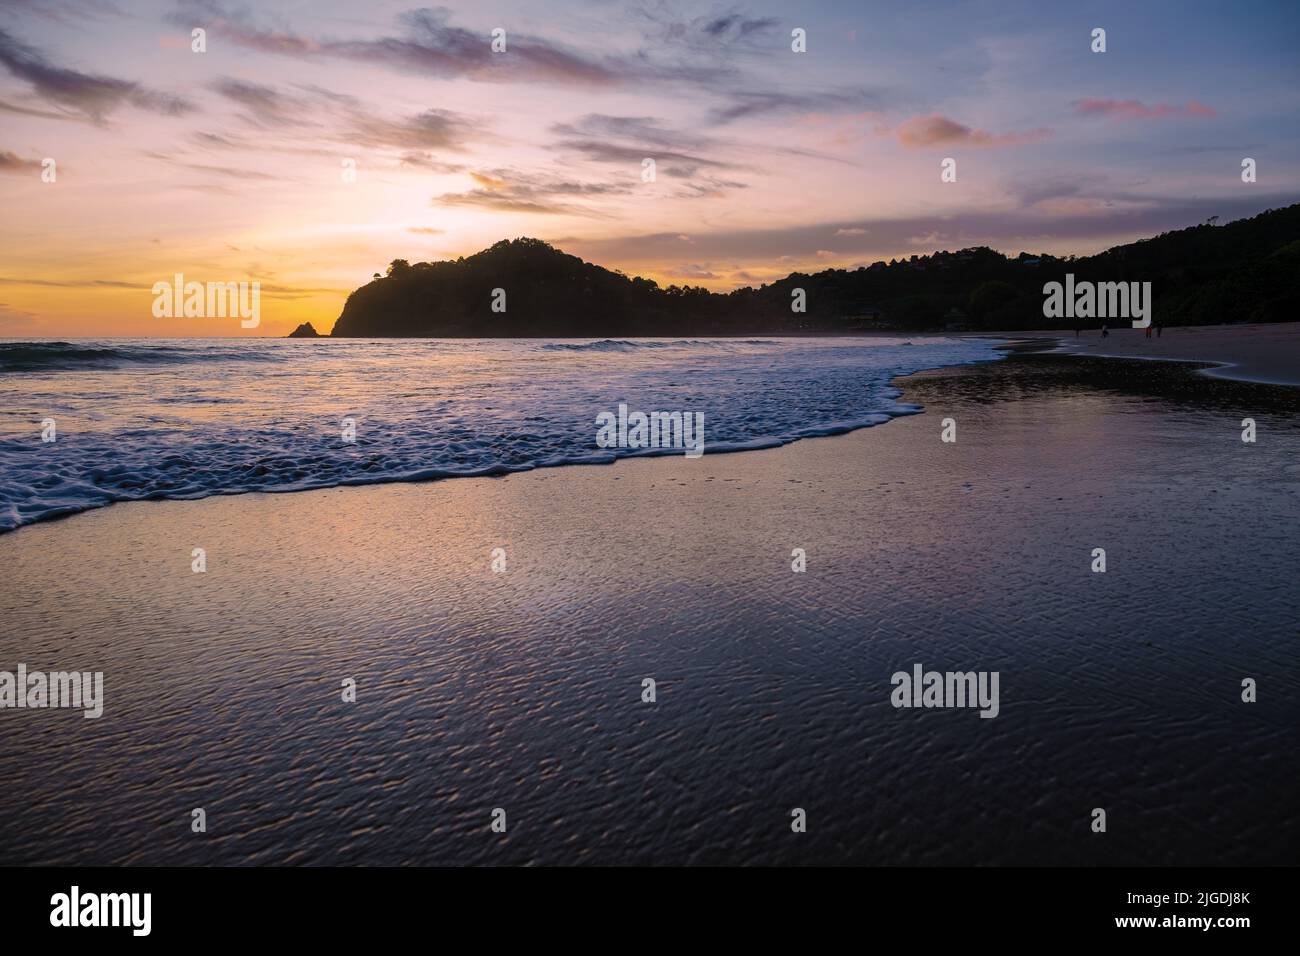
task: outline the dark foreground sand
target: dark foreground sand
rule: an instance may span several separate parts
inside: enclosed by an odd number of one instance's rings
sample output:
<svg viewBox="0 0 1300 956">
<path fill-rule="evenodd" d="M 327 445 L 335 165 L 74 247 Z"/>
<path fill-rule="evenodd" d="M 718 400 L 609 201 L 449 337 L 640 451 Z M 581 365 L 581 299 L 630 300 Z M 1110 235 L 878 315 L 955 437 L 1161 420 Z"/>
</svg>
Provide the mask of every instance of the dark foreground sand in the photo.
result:
<svg viewBox="0 0 1300 956">
<path fill-rule="evenodd" d="M 0 712 L 0 861 L 7 863 L 727 863 L 1176 864 L 1293 863 L 1298 839 L 1300 464 L 1299 390 L 1207 379 L 1180 365 L 1027 355 L 995 364 L 920 374 L 903 381 L 925 413 L 866 430 L 760 452 L 635 460 L 482 479 L 121 505 L 0 536 L 0 667 L 103 669 L 108 703 L 100 721 L 56 711 Z M 916 665 L 1000 672 L 1000 714 L 892 708 L 890 674 Z M 1240 701 L 1244 677 L 1258 680 L 1258 704 Z M 790 832 L 793 807 L 807 810 L 808 833 Z M 488 829 L 495 807 L 508 811 L 505 836 Z M 491 549 L 507 549 L 507 572 L 490 572 Z M 191 833 L 192 808 L 206 809 L 208 833 Z M 207 549 L 207 573 L 190 572 L 194 546 Z M 791 572 L 791 549 L 807 549 L 807 573 Z M 1108 573 L 1090 572 L 1095 547 L 1107 549 Z M 958 442 L 939 441 L 943 418 L 956 419 Z M 339 700 L 344 678 L 359 682 L 355 705 Z M 640 701 L 645 677 L 658 681 L 658 703 Z M 1107 833 L 1089 831 L 1095 807 L 1107 810 Z M 1256 419 L 1258 442 L 1240 441 L 1245 417 Z"/>
</svg>

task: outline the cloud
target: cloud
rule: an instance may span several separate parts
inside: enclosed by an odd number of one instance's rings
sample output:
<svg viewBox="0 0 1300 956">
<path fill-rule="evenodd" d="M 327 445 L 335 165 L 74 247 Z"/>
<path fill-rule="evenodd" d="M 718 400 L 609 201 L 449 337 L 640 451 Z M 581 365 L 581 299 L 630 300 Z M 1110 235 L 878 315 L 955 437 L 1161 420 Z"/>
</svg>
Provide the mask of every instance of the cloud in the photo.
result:
<svg viewBox="0 0 1300 956">
<path fill-rule="evenodd" d="M 216 183 L 188 183 L 186 184 L 180 184 L 178 188 L 215 195 L 224 196 L 236 196 L 238 192 L 228 186 Z"/>
<path fill-rule="evenodd" d="M 466 171 L 467 167 L 462 164 L 449 163 L 436 159 L 428 154 L 412 152 L 403 155 L 400 159 L 401 165 L 414 167 L 441 174 L 452 174 Z"/>
<path fill-rule="evenodd" d="M 1103 174 L 1084 169 L 1071 169 L 1049 175 L 1035 175 L 1031 173 L 1019 172 L 1007 178 L 1003 185 L 1005 192 L 1022 208 L 1053 215 L 1076 216 L 1087 214 L 1096 215 L 1109 215 L 1127 209 L 1139 208 L 1150 202 L 1151 197 L 1136 195 L 1119 185 Z"/>
<path fill-rule="evenodd" d="M 599 85 L 617 81 L 617 73 L 605 64 L 536 37 L 508 32 L 506 38 L 508 55 L 495 54 L 491 49 L 488 34 L 452 26 L 448 23 L 449 11 L 442 9 L 419 9 L 402 14 L 398 19 L 406 29 L 404 36 L 358 41 L 334 42 L 320 45 L 325 53 L 411 72 L 443 77 L 463 77 L 491 81 L 536 81 L 583 85 Z"/>
<path fill-rule="evenodd" d="M 554 124 L 551 128 L 553 132 L 566 137 L 601 139 L 611 138 L 634 141 L 641 146 L 654 146 L 669 149 L 707 149 L 717 144 L 715 140 L 682 131 L 664 128 L 656 118 L 643 116 L 626 116 L 592 113 L 584 116 L 573 122 Z"/>
<path fill-rule="evenodd" d="M 599 140 L 582 140 L 575 139 L 558 142 L 557 147 L 578 152 L 590 160 L 604 163 L 630 166 L 640 170 L 644 158 L 655 159 L 657 171 L 676 178 L 688 179 L 696 175 L 701 168 L 725 169 L 730 168 L 730 164 L 696 155 L 658 148 L 651 148 L 613 144 Z"/>
<path fill-rule="evenodd" d="M 525 174 L 512 170 L 471 171 L 470 176 L 479 187 L 465 192 L 443 194 L 432 201 L 437 205 L 475 207 L 498 211 L 544 214 L 566 214 L 604 218 L 602 214 L 587 207 L 562 201 L 566 199 L 630 193 L 631 184 L 615 182 L 594 183 L 562 178 L 549 178 L 545 175 L 528 178 Z"/>
<path fill-rule="evenodd" d="M 8 332 L 24 331 L 31 328 L 35 323 L 36 317 L 35 313 L 10 306 L 6 303 L 0 302 L 0 330 Z"/>
<path fill-rule="evenodd" d="M 910 247 L 922 252 L 986 245 L 1013 253 L 1029 248 L 1041 252 L 1047 235 L 1058 254 L 1093 252 L 1126 236 L 1153 235 L 1198 224 L 1215 214 L 1225 221 L 1256 215 L 1263 209 L 1284 207 L 1296 203 L 1295 193 L 1245 194 L 1233 191 L 1222 196 L 1178 199 L 1156 196 L 1125 196 L 1125 205 L 1110 209 L 1106 214 L 1045 214 L 1037 208 L 973 211 L 956 220 L 941 213 L 869 221 L 870 235 L 842 237 L 833 244 L 836 253 L 845 257 L 887 259 Z M 780 262 L 792 265 L 814 259 L 818 250 L 825 250 L 827 236 L 852 223 L 821 222 L 780 228 L 692 232 L 692 254 L 698 262 L 734 260 L 750 270 Z M 680 263 L 683 248 L 674 231 L 573 240 L 564 250 L 596 262 Z M 919 247 L 913 240 L 933 239 L 932 248 Z"/>
<path fill-rule="evenodd" d="M 851 162 L 813 151 L 785 146 L 764 145 L 760 150 L 751 144 L 732 142 L 678 129 L 665 128 L 653 117 L 588 114 L 575 121 L 553 124 L 551 131 L 562 136 L 552 148 L 572 151 L 593 162 L 634 168 L 639 175 L 642 162 L 647 158 L 655 160 L 657 175 L 686 180 L 700 179 L 702 173 L 717 173 L 725 171 L 753 171 L 754 166 L 735 162 L 733 157 L 775 153 L 855 165 Z M 747 184 L 711 176 L 685 188 L 682 195 L 716 195 L 719 189 L 746 188 Z"/>
<path fill-rule="evenodd" d="M 201 146 L 224 149 L 240 149 L 249 148 L 249 144 L 232 136 L 204 131 L 197 131 L 191 135 L 193 140 Z"/>
<path fill-rule="evenodd" d="M 1208 118 L 1217 116 L 1216 111 L 1210 107 L 1196 101 L 1190 101 L 1183 106 L 1179 106 L 1162 103 L 1148 106 L 1137 100 L 1116 100 L 1089 98 L 1075 101 L 1071 104 L 1077 113 L 1087 116 L 1098 116 L 1124 120 L 1147 119 L 1171 117 L 1195 117 Z"/>
<path fill-rule="evenodd" d="M 540 214 L 545 215 L 568 214 L 582 214 L 583 210 L 564 204 L 544 202 L 499 194 L 486 190 L 479 189 L 461 193 L 445 194 L 434 199 L 435 204 L 446 206 L 474 207 L 503 212 Z"/>
<path fill-rule="evenodd" d="M 491 191 L 508 189 L 509 185 L 505 180 L 497 178 L 485 173 L 475 172 L 471 172 L 469 176 L 482 188 Z"/>
<path fill-rule="evenodd" d="M 0 112 L 4 112 L 48 119 L 71 121 L 79 119 L 77 115 L 59 112 L 54 112 L 25 107 L 4 101 L 0 101 Z"/>
<path fill-rule="evenodd" d="M 292 55 L 307 55 L 319 52 L 321 48 L 315 42 L 289 33 L 258 29 L 248 23 L 243 13 L 227 12 L 217 0 L 181 0 L 178 10 L 166 17 L 168 22 L 188 30 L 196 26 L 202 26 L 210 33 L 226 38 L 243 47 L 269 53 Z"/>
<path fill-rule="evenodd" d="M 729 104 L 713 108 L 709 114 L 710 121 L 721 124 L 768 115 L 815 114 L 842 112 L 859 112 L 879 107 L 885 98 L 882 92 L 860 89 L 854 90 L 814 93 L 793 93 L 769 91 L 737 90 L 728 94 Z"/>
<path fill-rule="evenodd" d="M 301 36 L 285 28 L 270 29 L 256 24 L 248 8 L 227 7 L 221 0 L 182 0 L 179 10 L 167 19 L 188 28 L 199 22 L 214 35 L 258 51 L 294 57 L 345 59 L 405 73 L 492 83 L 542 83 L 599 88 L 663 84 L 686 85 L 722 94 L 727 101 L 711 110 L 710 121 L 718 125 L 745 118 L 822 110 L 855 109 L 878 100 L 880 95 L 863 89 L 814 94 L 754 90 L 753 83 L 723 61 L 720 50 L 771 52 L 766 39 L 780 21 L 725 11 L 685 21 L 666 20 L 644 12 L 659 29 L 658 39 L 631 53 L 578 51 L 560 43 L 520 32 L 508 31 L 506 54 L 493 53 L 489 29 L 470 29 L 452 24 L 450 11 L 443 8 L 410 10 L 397 16 L 397 31 L 374 38 L 336 39 Z M 612 135 L 665 146 L 650 127 L 615 129 Z M 689 146 L 677 145 L 679 167 L 689 170 Z M 644 118 L 606 117 L 611 122 L 649 122 Z M 602 133 L 589 133 L 586 138 L 599 139 Z"/>
<path fill-rule="evenodd" d="M 1141 192 L 1138 188 L 1147 181 L 1118 180 L 1103 173 L 1085 169 L 1064 169 L 1060 173 L 1049 175 L 1036 175 L 1019 171 L 1007 177 L 1002 185 L 1005 192 L 1020 208 L 1032 213 L 1078 220 L 1086 217 L 1111 219 L 1158 207 L 1170 201 L 1169 197 Z"/>
<path fill-rule="evenodd" d="M 25 174 L 42 169 L 42 164 L 40 160 L 32 159 L 24 159 L 12 152 L 0 150 L 0 173 Z"/>
<path fill-rule="evenodd" d="M 1031 206 L 1045 200 L 1077 196 L 1083 188 L 1082 180 L 1089 175 L 1081 172 L 1077 179 L 1073 176 L 1063 174 L 1059 176 L 1043 177 L 1016 176 L 1006 183 L 1005 188 L 1022 206 Z"/>
<path fill-rule="evenodd" d="M 982 147 L 995 147 L 1020 145 L 1042 141 L 1051 135 L 1051 131 L 1043 128 L 1021 133 L 995 134 L 972 128 L 938 114 L 911 118 L 901 123 L 895 131 L 901 144 L 907 148 L 921 148 L 952 145 Z"/>
<path fill-rule="evenodd" d="M 479 128 L 477 123 L 457 113 L 441 109 L 429 109 L 422 113 L 397 120 L 390 120 L 358 112 L 351 115 L 346 133 L 341 137 L 347 142 L 370 147 L 392 147 L 410 150 L 441 149 L 457 151 L 462 149 L 464 140 L 473 136 Z"/>
<path fill-rule="evenodd" d="M 578 152 L 591 161 L 635 168 L 639 172 L 644 158 L 655 159 L 657 173 L 676 178 L 687 179 L 694 177 L 702 169 L 722 170 L 735 168 L 731 164 L 701 154 L 721 146 L 716 140 L 682 131 L 664 128 L 654 118 L 635 116 L 613 116 L 605 114 L 589 114 L 574 122 L 555 124 L 551 129 L 563 138 L 556 143 L 556 148 Z"/>
<path fill-rule="evenodd" d="M 212 89 L 224 98 L 245 108 L 244 119 L 252 124 L 265 127 L 278 128 L 288 125 L 305 125 L 303 115 L 308 104 L 305 99 L 284 94 L 270 86 L 227 77 L 218 80 L 211 84 Z"/>
<path fill-rule="evenodd" d="M 633 186 L 624 182 L 584 182 L 563 178 L 548 178 L 544 175 L 529 181 L 525 174 L 510 170 L 494 170 L 471 174 L 474 179 L 486 188 L 494 191 L 509 192 L 517 196 L 571 196 L 576 197 L 602 195 L 618 195 L 630 193 Z"/>
<path fill-rule="evenodd" d="M 778 29 L 781 20 L 770 17 L 752 17 L 733 11 L 711 13 L 688 19 L 671 15 L 662 8 L 654 9 L 646 5 L 632 9 L 633 13 L 650 25 L 647 39 L 652 46 L 674 48 L 715 57 L 727 50 L 742 52 L 767 52 L 780 37 Z"/>
<path fill-rule="evenodd" d="M 105 16 L 123 16 L 124 12 L 120 7 L 108 0 L 4 0 L 10 12 L 34 15 L 53 22 L 79 24 L 90 18 L 97 18 Z"/>
<path fill-rule="evenodd" d="M 674 195 L 678 198 L 723 198 L 727 189 L 748 189 L 748 184 L 735 181 L 719 179 L 715 177 L 708 176 L 695 179 L 684 184 Z"/>
<path fill-rule="evenodd" d="M 909 245 L 927 247 L 937 249 L 947 239 L 947 234 L 941 233 L 937 231 L 932 231 L 924 235 L 914 236 L 908 237 L 906 241 Z"/>
<path fill-rule="evenodd" d="M 665 275 L 676 278 L 702 280 L 719 278 L 717 274 L 712 270 L 709 264 L 684 264 L 675 268 L 665 270 Z"/>
<path fill-rule="evenodd" d="M 211 83 L 211 89 L 240 108 L 243 121 L 259 130 L 275 130 L 283 135 L 276 143 L 253 146 L 249 141 L 223 133 L 195 133 L 195 140 L 206 147 L 272 149 L 279 152 L 304 152 L 328 155 L 330 151 L 307 145 L 329 139 L 354 147 L 403 150 L 399 164 L 439 172 L 459 172 L 465 167 L 439 160 L 427 151 L 463 151 L 466 142 L 480 133 L 480 123 L 456 112 L 433 108 L 418 114 L 395 118 L 383 117 L 356 98 L 312 85 L 296 84 L 293 92 L 263 84 L 225 77 Z"/>
<path fill-rule="evenodd" d="M 0 285 L 23 285 L 66 288 L 108 288 L 137 289 L 143 288 L 141 283 L 130 282 L 118 280 L 92 279 L 80 280 L 51 280 L 28 278 L 0 277 Z"/>
<path fill-rule="evenodd" d="M 442 78 L 461 78 L 489 82 L 537 82 L 585 86 L 620 84 L 639 78 L 672 75 L 672 69 L 656 64 L 645 57 L 588 56 L 551 41 L 520 32 L 506 32 L 506 55 L 492 52 L 490 33 L 454 26 L 449 22 L 450 12 L 444 8 L 411 10 L 397 16 L 401 32 L 373 39 L 331 40 L 302 36 L 283 30 L 272 30 L 256 26 L 245 11 L 226 8 L 219 0 L 188 0 L 168 18 L 171 23 L 186 27 L 201 23 L 211 33 L 245 47 L 263 52 L 296 57 L 331 57 L 367 63 L 398 71 Z M 683 79 L 697 79 L 711 74 L 707 71 L 684 71 Z"/>
<path fill-rule="evenodd" d="M 606 53 L 585 54 L 565 45 L 522 32 L 507 31 L 505 55 L 492 52 L 489 28 L 472 30 L 450 24 L 450 11 L 444 8 L 410 10 L 397 16 L 398 32 L 376 38 L 354 39 L 331 39 L 303 36 L 284 29 L 270 29 L 255 25 L 247 9 L 226 7 L 220 0 L 181 0 L 179 9 L 168 16 L 168 22 L 186 29 L 201 24 L 213 35 L 256 51 L 301 58 L 335 58 L 370 64 L 399 72 L 442 78 L 501 83 L 541 83 L 586 87 L 624 86 L 653 82 L 717 86 L 736 77 L 735 71 L 719 64 L 715 52 L 698 62 L 663 59 L 646 52 L 655 45 L 627 54 Z M 729 27 L 747 38 L 755 35 L 753 25 Z"/>
<path fill-rule="evenodd" d="M 408 227 L 407 232 L 419 235 L 438 235 L 445 234 L 445 230 L 433 227 Z"/>
<path fill-rule="evenodd" d="M 868 230 L 862 227 L 842 227 L 835 230 L 835 236 L 859 236 L 868 234 Z"/>
<path fill-rule="evenodd" d="M 843 111 L 869 112 L 866 107 L 883 101 L 883 94 L 863 89 L 816 93 L 794 93 L 740 89 L 726 93 L 728 103 L 710 109 L 707 120 L 714 125 L 721 125 L 740 119 L 771 115 L 810 114 L 815 116 Z M 656 118 L 643 116 L 622 116 L 592 113 L 574 122 L 556 124 L 552 130 L 563 135 L 610 136 L 675 147 L 702 148 L 719 145 L 720 140 L 664 128 Z"/>
<path fill-rule="evenodd" d="M 150 153 L 151 157 L 183 168 L 227 178 L 252 181 L 280 181 L 281 177 L 255 170 L 225 166 L 187 162 L 168 155 Z"/>
<path fill-rule="evenodd" d="M 744 40 L 762 34 L 771 34 L 780 21 L 774 18 L 747 18 L 739 14 L 734 13 L 706 21 L 701 29 L 715 40 L 737 39 Z"/>
<path fill-rule="evenodd" d="M 54 65 L 34 48 L 22 42 L 4 30 L 0 29 L 0 62 L 13 76 L 30 85 L 35 93 L 65 110 L 97 123 L 102 123 L 107 115 L 125 104 L 144 110 L 170 116 L 181 115 L 192 111 L 195 107 L 184 98 L 151 90 L 131 81 L 110 77 L 92 75 Z"/>
</svg>

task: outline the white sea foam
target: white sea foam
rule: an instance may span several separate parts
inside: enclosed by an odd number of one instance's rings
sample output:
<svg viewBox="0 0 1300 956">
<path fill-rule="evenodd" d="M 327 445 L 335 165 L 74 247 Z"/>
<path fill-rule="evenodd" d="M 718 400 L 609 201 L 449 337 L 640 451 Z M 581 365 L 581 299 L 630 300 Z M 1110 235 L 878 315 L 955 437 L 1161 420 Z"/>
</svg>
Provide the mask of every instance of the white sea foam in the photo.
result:
<svg viewBox="0 0 1300 956">
<path fill-rule="evenodd" d="M 343 485 L 504 473 L 537 467 L 607 461 L 661 450 L 597 448 L 591 425 L 596 412 L 620 404 L 643 408 L 687 408 L 705 413 L 709 426 L 708 453 L 761 448 L 875 425 L 919 409 L 899 402 L 892 377 L 921 369 L 996 358 L 992 342 L 966 339 L 814 338 L 806 339 L 600 340 L 130 340 L 59 342 L 0 342 L 0 530 L 119 501 L 255 491 L 289 491 Z M 356 421 L 356 442 L 344 441 L 339 424 L 346 417 Z M 41 441 L 43 420 L 57 423 L 56 441 Z"/>
</svg>

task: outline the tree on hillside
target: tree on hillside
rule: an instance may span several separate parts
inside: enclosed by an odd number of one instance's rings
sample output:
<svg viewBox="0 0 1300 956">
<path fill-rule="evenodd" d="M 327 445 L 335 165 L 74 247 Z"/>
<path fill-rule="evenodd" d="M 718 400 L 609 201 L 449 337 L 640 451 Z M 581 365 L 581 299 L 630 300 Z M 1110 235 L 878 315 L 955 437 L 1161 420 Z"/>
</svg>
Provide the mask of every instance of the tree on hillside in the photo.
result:
<svg viewBox="0 0 1300 956">
<path fill-rule="evenodd" d="M 1016 287 L 1007 282 L 999 280 L 989 280 L 981 283 L 974 288 L 968 297 L 968 313 L 976 320 L 982 322 L 994 313 L 1018 299 L 1022 293 Z"/>
</svg>

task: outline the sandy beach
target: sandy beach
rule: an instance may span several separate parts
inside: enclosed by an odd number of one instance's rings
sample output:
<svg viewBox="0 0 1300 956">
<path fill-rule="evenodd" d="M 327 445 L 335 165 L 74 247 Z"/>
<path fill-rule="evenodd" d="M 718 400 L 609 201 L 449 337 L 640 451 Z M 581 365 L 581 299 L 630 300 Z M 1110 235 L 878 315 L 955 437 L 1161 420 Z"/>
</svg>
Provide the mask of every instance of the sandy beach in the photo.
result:
<svg viewBox="0 0 1300 956">
<path fill-rule="evenodd" d="M 1076 339 L 1071 332 L 1049 331 L 1014 333 L 1017 338 L 1059 339 L 1061 349 L 1069 354 L 1171 360 L 1206 363 L 1212 366 L 1204 370 L 1204 375 L 1265 383 L 1300 384 L 1300 322 L 1268 324 L 1168 327 L 1148 339 L 1144 331 L 1123 326 L 1111 329 L 1109 337 L 1102 339 L 1098 329 L 1087 329 Z"/>
<path fill-rule="evenodd" d="M 104 717 L 29 712 L 0 753 L 0 854 L 8 863 L 371 864 L 532 863 L 1287 864 L 1299 833 L 1294 755 L 1300 734 L 1296 515 L 1300 513 L 1300 390 L 1201 377 L 1180 364 L 1021 353 L 1005 361 L 920 373 L 900 382 L 925 412 L 868 429 L 762 451 L 543 469 L 501 477 L 119 504 L 1 535 L 0 660 L 105 671 Z M 1000 672 L 1001 712 L 901 710 L 890 705 L 890 674 L 914 666 Z M 1189 330 L 1171 329 L 1161 344 L 1202 360 Z M 488 831 L 493 808 L 509 813 L 508 835 Z M 1242 678 L 1258 680 L 1259 703 L 1240 701 Z M 808 833 L 790 833 L 794 807 L 808 811 Z M 1292 327 L 1234 333 L 1264 339 L 1296 334 Z M 1089 831 L 1095 807 L 1108 811 L 1108 833 Z M 206 549 L 207 572 L 191 572 L 191 548 Z M 1244 417 L 1257 421 L 1258 442 L 1240 441 Z M 205 809 L 207 833 L 191 833 L 191 811 Z M 1107 573 L 1090 571 L 1096 547 L 1108 551 Z M 957 442 L 940 441 L 942 419 L 955 420 Z M 806 549 L 807 571 L 791 571 L 794 548 Z M 657 681 L 657 702 L 642 702 L 644 679 Z M 356 680 L 356 703 L 341 700 L 346 679 Z M 505 549 L 506 571 L 492 572 L 495 548 Z"/>
</svg>

